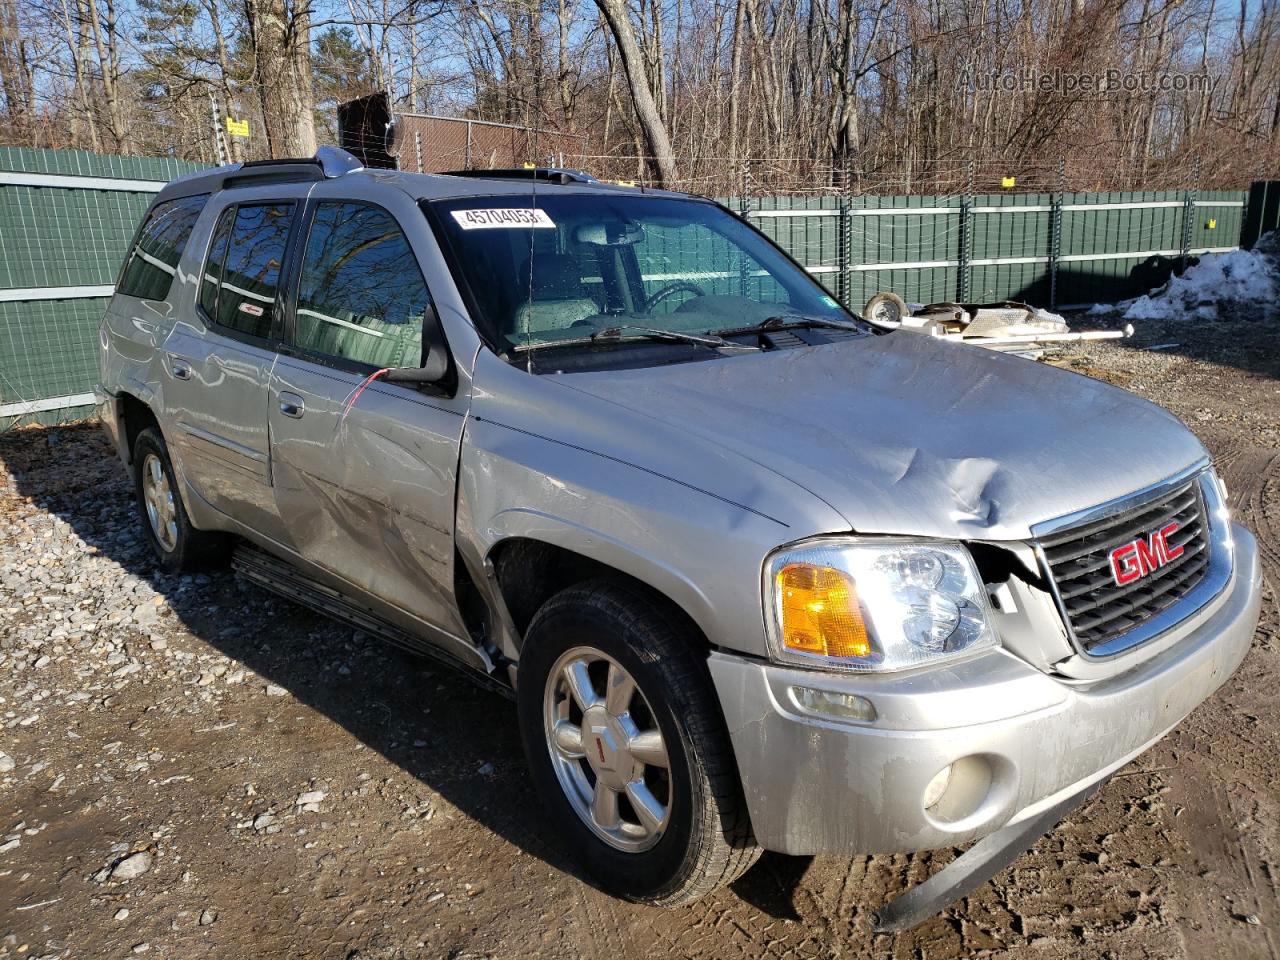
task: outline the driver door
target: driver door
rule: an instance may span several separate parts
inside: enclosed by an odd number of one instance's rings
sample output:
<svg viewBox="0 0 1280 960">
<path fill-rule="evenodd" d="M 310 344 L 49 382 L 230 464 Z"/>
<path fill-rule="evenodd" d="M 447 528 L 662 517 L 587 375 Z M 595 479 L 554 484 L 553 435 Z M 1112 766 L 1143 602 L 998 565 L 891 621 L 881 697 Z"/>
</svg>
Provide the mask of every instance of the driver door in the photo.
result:
<svg viewBox="0 0 1280 960">
<path fill-rule="evenodd" d="M 277 506 L 295 550 L 306 562 L 374 601 L 382 615 L 413 631 L 422 621 L 459 638 L 467 635 L 453 598 L 455 480 L 468 393 L 440 397 L 408 385 L 367 381 L 380 368 L 421 365 L 424 325 L 439 323 L 421 269 L 397 217 L 422 216 L 410 203 L 395 212 L 370 200 L 353 200 L 349 183 L 338 197 L 330 183 L 314 189 L 302 227 L 297 284 L 279 359 L 272 373 L 268 411 Z"/>
</svg>

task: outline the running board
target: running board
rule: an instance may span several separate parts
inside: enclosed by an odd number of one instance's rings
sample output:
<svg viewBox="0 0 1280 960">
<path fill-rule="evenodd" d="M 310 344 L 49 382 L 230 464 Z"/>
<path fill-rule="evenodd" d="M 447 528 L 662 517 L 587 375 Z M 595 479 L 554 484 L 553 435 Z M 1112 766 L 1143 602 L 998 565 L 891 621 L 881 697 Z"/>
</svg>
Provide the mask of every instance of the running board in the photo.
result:
<svg viewBox="0 0 1280 960">
<path fill-rule="evenodd" d="M 477 685 L 513 699 L 514 693 L 510 686 L 474 667 L 427 640 L 414 636 L 339 592 L 309 577 L 291 564 L 255 547 L 242 543 L 235 548 L 232 558 L 232 567 L 238 575 L 278 595 L 380 639 L 413 654 L 426 656 L 446 667 L 460 672 Z"/>
</svg>

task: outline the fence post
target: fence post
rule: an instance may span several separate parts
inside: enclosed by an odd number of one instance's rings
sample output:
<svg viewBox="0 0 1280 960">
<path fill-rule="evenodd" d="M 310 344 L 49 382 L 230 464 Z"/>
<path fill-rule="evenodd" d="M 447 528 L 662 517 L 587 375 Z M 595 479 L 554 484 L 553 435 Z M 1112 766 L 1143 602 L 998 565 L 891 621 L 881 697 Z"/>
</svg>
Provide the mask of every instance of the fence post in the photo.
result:
<svg viewBox="0 0 1280 960">
<path fill-rule="evenodd" d="M 472 166 L 472 124 L 470 120 L 466 120 L 466 127 L 465 155 L 464 164 L 464 168 L 469 170 Z"/>
<path fill-rule="evenodd" d="M 421 134 L 421 130 L 415 130 L 414 136 L 415 140 L 415 148 L 417 167 L 417 172 L 421 173 L 424 172 L 422 151 Z"/>
<path fill-rule="evenodd" d="M 972 160 L 968 163 L 965 195 L 961 197 L 958 267 L 958 299 L 962 304 L 968 300 L 970 283 L 971 209 L 973 203 L 975 168 Z"/>
<path fill-rule="evenodd" d="M 838 264 L 837 297 L 845 307 L 851 309 L 849 302 L 850 286 L 849 268 L 850 226 L 852 219 L 849 214 L 849 206 L 846 192 L 842 192 L 839 199 L 838 209 L 837 256 Z"/>
<path fill-rule="evenodd" d="M 1197 194 L 1197 186 L 1200 178 L 1201 160 L 1198 155 L 1193 162 L 1192 183 L 1186 191 L 1183 204 L 1182 233 L 1181 253 L 1179 260 L 1179 270 L 1186 270 L 1192 240 L 1193 224 L 1195 213 L 1195 202 Z"/>
<path fill-rule="evenodd" d="M 1055 189 L 1051 196 L 1049 268 L 1050 276 L 1049 309 L 1055 311 L 1057 304 L 1057 281 L 1061 242 L 1062 212 L 1065 189 L 1065 159 L 1059 159 Z"/>
</svg>

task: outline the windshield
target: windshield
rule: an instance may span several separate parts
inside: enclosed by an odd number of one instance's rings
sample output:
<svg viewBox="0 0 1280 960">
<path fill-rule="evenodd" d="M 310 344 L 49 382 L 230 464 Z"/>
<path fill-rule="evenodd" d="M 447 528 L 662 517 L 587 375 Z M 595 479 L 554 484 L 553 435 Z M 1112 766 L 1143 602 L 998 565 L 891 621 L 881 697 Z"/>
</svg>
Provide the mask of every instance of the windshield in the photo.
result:
<svg viewBox="0 0 1280 960">
<path fill-rule="evenodd" d="M 535 195 L 478 197 L 434 203 L 452 246 L 457 270 L 469 288 L 480 313 L 477 321 L 501 351 L 582 339 L 601 330 L 628 326 L 692 333 L 752 326 L 784 314 L 845 321 L 850 317 L 823 289 L 754 230 L 712 204 L 695 200 L 588 193 L 556 195 L 554 187 Z"/>
</svg>

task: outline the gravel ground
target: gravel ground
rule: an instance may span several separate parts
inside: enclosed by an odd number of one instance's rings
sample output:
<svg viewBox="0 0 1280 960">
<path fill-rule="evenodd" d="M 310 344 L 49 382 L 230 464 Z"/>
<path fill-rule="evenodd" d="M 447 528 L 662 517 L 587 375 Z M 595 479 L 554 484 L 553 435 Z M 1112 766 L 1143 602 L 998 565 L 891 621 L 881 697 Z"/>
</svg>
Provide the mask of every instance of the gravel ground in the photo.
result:
<svg viewBox="0 0 1280 960">
<path fill-rule="evenodd" d="M 94 426 L 20 431 L 0 439 L 0 911 L 0 957 L 319 957 L 323 958 L 722 957 L 1276 957 L 1280 948 L 1280 710 L 1277 706 L 1280 550 L 1280 352 L 1273 322 L 1146 325 L 1131 342 L 1074 348 L 1059 362 L 1132 389 L 1170 407 L 1206 441 L 1226 476 L 1237 514 L 1261 536 L 1269 579 L 1263 621 L 1244 667 L 1209 702 L 984 890 L 914 931 L 895 937 L 870 935 L 871 910 L 952 858 L 954 851 L 908 856 L 809 859 L 768 855 L 734 887 L 689 908 L 661 912 L 611 900 L 583 882 L 543 828 L 521 760 L 511 704 L 220 572 L 191 578 L 160 575 L 144 547 L 123 471 Z"/>
</svg>

